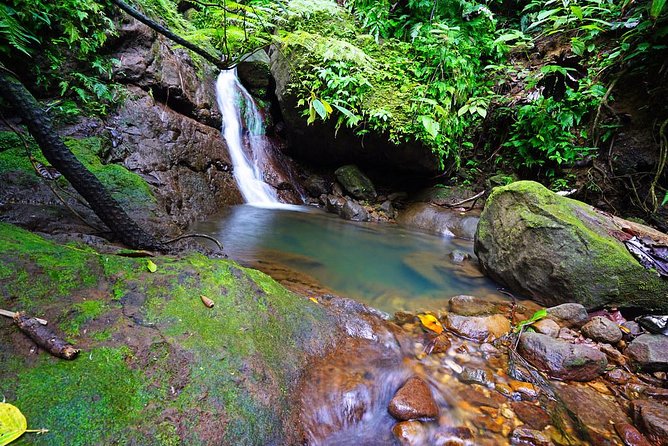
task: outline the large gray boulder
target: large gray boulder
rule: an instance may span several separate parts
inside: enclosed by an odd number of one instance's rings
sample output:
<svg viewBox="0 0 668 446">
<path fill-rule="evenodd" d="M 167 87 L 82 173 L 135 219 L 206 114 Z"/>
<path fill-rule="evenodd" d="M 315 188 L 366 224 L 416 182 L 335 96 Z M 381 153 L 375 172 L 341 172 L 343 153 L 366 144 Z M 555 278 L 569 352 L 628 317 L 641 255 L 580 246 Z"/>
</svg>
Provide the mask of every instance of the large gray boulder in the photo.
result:
<svg viewBox="0 0 668 446">
<path fill-rule="evenodd" d="M 589 309 L 607 306 L 668 310 L 668 280 L 661 279 L 654 271 L 644 269 L 613 234 L 623 237 L 627 231 L 665 241 L 667 236 L 650 228 L 607 215 L 584 203 L 557 195 L 536 182 L 521 181 L 499 188 L 495 188 L 488 199 L 477 229 L 474 248 L 483 269 L 489 276 L 518 292 L 529 296 L 545 305 L 555 305 L 567 302 L 579 302 Z"/>
</svg>

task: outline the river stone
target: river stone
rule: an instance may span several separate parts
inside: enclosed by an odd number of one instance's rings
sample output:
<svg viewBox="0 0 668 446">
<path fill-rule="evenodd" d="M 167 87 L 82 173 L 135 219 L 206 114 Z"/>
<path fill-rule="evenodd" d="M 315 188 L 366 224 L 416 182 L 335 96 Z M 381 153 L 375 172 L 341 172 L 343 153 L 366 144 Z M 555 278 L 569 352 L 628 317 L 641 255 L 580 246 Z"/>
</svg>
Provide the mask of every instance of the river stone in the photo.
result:
<svg viewBox="0 0 668 446">
<path fill-rule="evenodd" d="M 488 199 L 477 229 L 474 248 L 483 269 L 488 275 L 516 292 L 530 296 L 544 305 L 553 305 L 574 301 L 592 309 L 606 306 L 629 307 L 641 307 L 645 309 L 668 309 L 668 282 L 645 268 L 629 253 L 624 244 L 612 236 L 627 228 L 659 240 L 665 240 L 667 236 L 648 227 L 609 216 L 581 202 L 557 195 L 536 182 L 520 181 L 503 187 L 495 188 Z"/>
<path fill-rule="evenodd" d="M 548 317 L 555 320 L 563 326 L 571 328 L 579 328 L 588 321 L 588 314 L 585 307 L 583 305 L 576 303 L 565 303 L 560 305 L 549 308 L 547 310 Z"/>
<path fill-rule="evenodd" d="M 642 369 L 654 371 L 668 371 L 668 336 L 655 334 L 643 334 L 632 341 L 626 349 L 625 353 L 636 366 Z"/>
<path fill-rule="evenodd" d="M 580 344 L 574 344 L 539 333 L 523 333 L 519 344 L 520 354 L 536 367 L 549 373 L 553 377 L 565 380 L 582 381 L 590 381 L 603 373 L 607 365 L 607 358 L 605 354 L 594 348 Z"/>
<path fill-rule="evenodd" d="M 513 445 L 520 445 L 543 446 L 552 446 L 553 444 L 549 438 L 543 433 L 541 431 L 529 429 L 522 427 L 517 427 L 512 433 L 511 437 L 511 441 Z"/>
<path fill-rule="evenodd" d="M 606 343 L 614 344 L 618 342 L 622 339 L 622 332 L 616 323 L 613 322 L 607 318 L 600 316 L 595 316 L 581 328 L 581 332 L 587 337 L 593 340 Z"/>
<path fill-rule="evenodd" d="M 539 320 L 531 325 L 535 330 L 536 332 L 550 336 L 555 338 L 559 335 L 560 327 L 558 323 L 551 319 L 546 319 Z"/>
<path fill-rule="evenodd" d="M 396 393 L 389 403 L 388 409 L 391 415 L 399 420 L 406 421 L 416 419 L 427 419 L 437 417 L 439 412 L 428 385 L 420 377 L 411 377 Z"/>
<path fill-rule="evenodd" d="M 630 446 L 652 446 L 648 441 L 634 426 L 629 423 L 615 423 L 614 426 L 615 430 L 620 437 L 623 441 L 625 445 Z"/>
<path fill-rule="evenodd" d="M 464 214 L 449 208 L 435 206 L 429 203 L 421 202 L 417 202 L 411 204 L 407 207 L 399 212 L 396 221 L 402 226 L 413 229 L 417 229 L 447 236 L 454 236 L 467 239 L 473 239 L 478 223 L 479 210 L 476 209 Z"/>
<path fill-rule="evenodd" d="M 414 421 L 403 421 L 395 424 L 392 430 L 393 433 L 402 446 L 417 446 L 426 444 L 427 440 L 425 429 L 421 422 L 413 420 Z"/>
<path fill-rule="evenodd" d="M 499 314 L 488 316 L 465 316 L 449 313 L 446 317 L 445 324 L 447 328 L 464 337 L 475 340 L 479 342 L 490 342 L 501 337 L 509 332 L 511 328 L 509 320 L 505 317 Z"/>
<path fill-rule="evenodd" d="M 632 403 L 634 421 L 637 427 L 641 428 L 654 443 L 662 445 L 668 445 L 668 406 L 649 400 L 635 400 Z"/>
<path fill-rule="evenodd" d="M 352 200 L 347 200 L 343 206 L 339 215 L 343 218 L 347 220 L 356 221 L 369 221 L 369 216 L 368 211 L 362 206 L 358 203 Z"/>
<path fill-rule="evenodd" d="M 363 200 L 373 200 L 377 195 L 373 184 L 369 178 L 355 165 L 346 165 L 339 168 L 335 171 L 336 178 L 346 191 L 355 198 Z"/>
<path fill-rule="evenodd" d="M 459 295 L 451 298 L 448 303 L 448 307 L 449 311 L 460 315 L 467 316 L 490 314 L 496 312 L 496 304 L 489 300 L 474 296 L 466 295 Z"/>
<path fill-rule="evenodd" d="M 512 401 L 510 405 L 513 411 L 522 422 L 528 427 L 534 429 L 541 430 L 551 423 L 550 415 L 539 405 L 524 401 Z"/>
<path fill-rule="evenodd" d="M 459 381 L 463 383 L 472 384 L 478 384 L 486 387 L 490 386 L 493 382 L 493 378 L 491 372 L 487 370 L 483 369 L 477 369 L 466 367 L 458 376 Z"/>
</svg>

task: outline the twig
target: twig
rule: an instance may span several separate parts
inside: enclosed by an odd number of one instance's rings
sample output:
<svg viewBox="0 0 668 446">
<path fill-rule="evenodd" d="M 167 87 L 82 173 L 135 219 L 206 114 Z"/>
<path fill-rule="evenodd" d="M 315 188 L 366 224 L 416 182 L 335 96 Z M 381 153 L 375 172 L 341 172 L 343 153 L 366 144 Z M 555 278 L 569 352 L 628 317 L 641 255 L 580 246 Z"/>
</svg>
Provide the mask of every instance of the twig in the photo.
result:
<svg viewBox="0 0 668 446">
<path fill-rule="evenodd" d="M 16 312 L 0 309 L 0 315 L 5 316 L 10 318 L 14 318 L 17 314 Z M 48 321 L 38 318 L 33 318 L 36 320 L 42 325 L 47 325 Z"/>
<path fill-rule="evenodd" d="M 447 204 L 441 205 L 444 207 L 453 208 L 462 206 L 462 205 L 467 203 L 473 201 L 471 208 L 474 206 L 476 201 L 485 194 L 486 190 L 483 190 L 483 191 L 477 194 L 472 197 L 468 198 L 452 204 Z"/>
<path fill-rule="evenodd" d="M 204 238 L 214 242 L 222 252 L 223 248 L 222 243 L 215 238 L 211 236 L 204 234 L 196 233 L 191 234 L 185 234 L 172 239 L 168 240 L 163 243 L 170 244 L 182 239 L 189 238 Z"/>
</svg>

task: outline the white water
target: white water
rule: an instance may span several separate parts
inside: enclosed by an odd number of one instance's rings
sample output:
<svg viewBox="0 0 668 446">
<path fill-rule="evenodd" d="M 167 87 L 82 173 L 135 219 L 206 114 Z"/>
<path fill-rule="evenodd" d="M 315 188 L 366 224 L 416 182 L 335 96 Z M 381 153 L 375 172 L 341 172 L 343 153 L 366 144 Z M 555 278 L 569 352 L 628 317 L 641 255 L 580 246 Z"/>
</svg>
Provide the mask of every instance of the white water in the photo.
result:
<svg viewBox="0 0 668 446">
<path fill-rule="evenodd" d="M 262 118 L 253 99 L 239 81 L 236 75 L 236 69 L 231 70 L 223 70 L 217 79 L 216 90 L 218 106 L 222 115 L 223 125 L 222 132 L 229 149 L 233 165 L 234 176 L 245 201 L 249 204 L 262 207 L 285 207 L 279 200 L 275 189 L 263 181 L 263 176 L 258 161 L 265 156 L 265 145 L 261 138 L 252 137 L 260 134 L 263 130 Z M 244 126 L 242 120 L 240 102 L 246 107 L 246 128 L 249 133 L 248 144 L 248 154 L 244 147 Z"/>
</svg>

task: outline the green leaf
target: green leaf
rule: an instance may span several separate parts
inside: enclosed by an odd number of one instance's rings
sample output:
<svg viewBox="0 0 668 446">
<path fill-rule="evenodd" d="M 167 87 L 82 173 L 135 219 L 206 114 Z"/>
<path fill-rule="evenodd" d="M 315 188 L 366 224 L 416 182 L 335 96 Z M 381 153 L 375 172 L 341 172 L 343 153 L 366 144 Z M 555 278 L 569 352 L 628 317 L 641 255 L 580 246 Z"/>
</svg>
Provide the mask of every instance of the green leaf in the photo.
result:
<svg viewBox="0 0 668 446">
<path fill-rule="evenodd" d="M 663 206 L 667 204 L 668 202 L 668 191 L 667 191 L 662 201 L 661 206 Z"/>
<path fill-rule="evenodd" d="M 423 126 L 427 132 L 432 138 L 436 138 L 440 130 L 440 124 L 432 118 L 428 116 L 421 116 L 420 119 Z"/>
<path fill-rule="evenodd" d="M 314 99 L 311 103 L 311 104 L 313 108 L 321 118 L 321 119 L 325 120 L 327 116 L 326 108 L 325 107 L 323 103 L 318 99 Z"/>
<path fill-rule="evenodd" d="M 146 266 L 149 272 L 154 273 L 157 271 L 157 266 L 154 262 L 149 259 L 147 259 L 146 262 Z"/>
<path fill-rule="evenodd" d="M 327 114 L 328 115 L 332 113 L 333 111 L 332 107 L 328 102 L 323 99 L 319 99 L 322 103 Z"/>
<path fill-rule="evenodd" d="M 651 18 L 655 20 L 658 18 L 666 4 L 666 0 L 652 0 L 652 2 L 650 8 L 650 14 Z"/>
<path fill-rule="evenodd" d="M 531 318 L 522 321 L 518 323 L 514 330 L 515 333 L 519 332 L 525 327 L 530 325 L 546 317 L 547 315 L 547 311 L 544 307 L 534 313 Z"/>
<path fill-rule="evenodd" d="M 583 13 L 582 8 L 576 5 L 571 5 L 570 8 L 571 12 L 580 20 L 584 19 L 583 18 Z"/>
<path fill-rule="evenodd" d="M 25 417 L 17 407 L 7 403 L 0 403 L 0 446 L 4 446 L 14 441 L 26 432 L 27 428 L 27 421 Z"/>
</svg>

